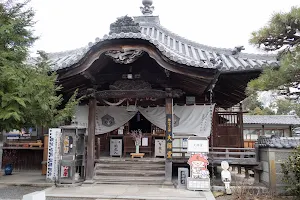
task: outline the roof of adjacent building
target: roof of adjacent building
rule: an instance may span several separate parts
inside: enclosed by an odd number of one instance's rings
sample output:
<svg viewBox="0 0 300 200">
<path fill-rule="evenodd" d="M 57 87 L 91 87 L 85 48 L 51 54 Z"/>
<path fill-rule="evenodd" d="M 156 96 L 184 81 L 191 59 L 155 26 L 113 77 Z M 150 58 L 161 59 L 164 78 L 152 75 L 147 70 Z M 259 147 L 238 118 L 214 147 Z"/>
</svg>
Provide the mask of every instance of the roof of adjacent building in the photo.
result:
<svg viewBox="0 0 300 200">
<path fill-rule="evenodd" d="M 237 47 L 233 49 L 216 48 L 197 43 L 184 38 L 172 32 L 160 25 L 159 18 L 158 16 L 152 16 L 152 11 L 149 12 L 149 8 L 153 10 L 153 7 L 144 4 L 144 9 L 143 16 L 134 17 L 135 22 L 139 23 L 140 29 L 140 33 L 136 33 L 131 32 L 105 35 L 102 39 L 96 38 L 95 42 L 91 42 L 87 47 L 80 48 L 68 51 L 49 54 L 49 58 L 54 62 L 53 70 L 57 70 L 70 67 L 84 57 L 87 52 L 95 45 L 104 41 L 131 38 L 149 41 L 151 44 L 155 45 L 160 52 L 169 59 L 178 63 L 194 67 L 213 68 L 217 68 L 222 72 L 248 71 L 249 70 L 260 70 L 265 67 L 270 66 L 279 66 L 276 55 L 264 54 L 252 54 L 242 53 L 243 47 Z M 219 62 L 220 66 L 215 64 Z"/>
<path fill-rule="evenodd" d="M 298 116 L 294 115 L 243 115 L 243 123 L 246 124 L 264 124 L 285 125 L 300 125 L 300 119 Z"/>
<path fill-rule="evenodd" d="M 300 139 L 299 137 L 281 138 L 275 136 L 271 137 L 260 136 L 257 142 L 258 146 L 261 148 L 270 148 L 287 149 L 292 149 L 296 148 L 300 146 Z"/>
</svg>

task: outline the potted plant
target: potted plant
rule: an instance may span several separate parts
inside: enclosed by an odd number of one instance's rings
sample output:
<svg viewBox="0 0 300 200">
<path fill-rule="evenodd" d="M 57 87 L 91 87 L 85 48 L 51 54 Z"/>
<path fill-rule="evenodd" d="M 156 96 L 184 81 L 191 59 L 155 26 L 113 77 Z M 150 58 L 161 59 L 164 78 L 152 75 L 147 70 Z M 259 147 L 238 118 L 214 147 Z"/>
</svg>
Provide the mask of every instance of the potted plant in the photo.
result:
<svg viewBox="0 0 300 200">
<path fill-rule="evenodd" d="M 13 170 L 13 164 L 15 163 L 16 159 L 16 150 L 4 150 L 3 153 L 3 159 L 4 169 L 5 175 L 11 175 Z"/>
<path fill-rule="evenodd" d="M 138 130 L 132 130 L 130 134 L 129 132 L 129 134 L 133 139 L 135 143 L 136 148 L 136 152 L 134 152 L 138 154 L 139 152 L 139 148 L 141 144 L 142 135 L 142 131 L 140 129 Z"/>
</svg>

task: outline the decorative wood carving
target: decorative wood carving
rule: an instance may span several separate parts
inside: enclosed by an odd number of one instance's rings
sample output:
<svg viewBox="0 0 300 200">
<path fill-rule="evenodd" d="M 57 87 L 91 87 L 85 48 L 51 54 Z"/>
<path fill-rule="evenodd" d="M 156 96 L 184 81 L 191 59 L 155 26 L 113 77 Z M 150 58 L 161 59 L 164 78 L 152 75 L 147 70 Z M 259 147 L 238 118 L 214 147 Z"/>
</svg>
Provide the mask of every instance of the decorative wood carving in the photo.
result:
<svg viewBox="0 0 300 200">
<path fill-rule="evenodd" d="M 179 89 L 174 89 L 176 90 L 172 90 L 171 95 L 171 97 L 175 98 L 179 98 L 185 94 L 185 92 Z"/>
<path fill-rule="evenodd" d="M 115 98 L 119 99 L 126 98 L 152 98 L 161 99 L 166 97 L 166 93 L 165 91 L 157 90 L 149 89 L 151 90 L 113 90 L 99 91 L 95 93 L 96 98 L 99 99 L 104 99 Z"/>
<path fill-rule="evenodd" d="M 122 32 L 125 33 L 129 33 L 129 32 L 133 33 L 137 33 L 141 32 L 140 27 L 138 23 L 134 22 L 133 18 L 130 17 L 126 15 L 126 16 L 121 17 L 116 20 L 116 22 L 112 23 L 110 26 L 110 35 L 114 33 L 118 34 Z"/>
<path fill-rule="evenodd" d="M 106 51 L 105 55 L 108 56 L 114 60 L 114 62 L 121 64 L 130 64 L 137 60 L 137 59 L 143 55 L 144 51 L 140 50 L 125 50 L 121 51 L 117 50 Z"/>
<path fill-rule="evenodd" d="M 97 91 L 90 89 L 85 92 L 86 93 L 82 92 L 78 96 L 94 97 L 98 99 L 105 99 L 114 98 L 118 99 L 129 98 L 135 98 L 154 99 L 162 99 L 168 97 L 177 98 L 181 97 L 184 93 L 183 91 L 179 90 L 173 90 L 175 91 L 170 94 L 168 94 L 164 91 L 160 90 L 149 89 L 143 90 L 111 90 Z"/>
<path fill-rule="evenodd" d="M 145 81 L 141 80 L 119 80 L 114 83 L 114 84 L 109 86 L 109 89 L 112 90 L 147 90 L 152 89 L 151 84 Z"/>
</svg>

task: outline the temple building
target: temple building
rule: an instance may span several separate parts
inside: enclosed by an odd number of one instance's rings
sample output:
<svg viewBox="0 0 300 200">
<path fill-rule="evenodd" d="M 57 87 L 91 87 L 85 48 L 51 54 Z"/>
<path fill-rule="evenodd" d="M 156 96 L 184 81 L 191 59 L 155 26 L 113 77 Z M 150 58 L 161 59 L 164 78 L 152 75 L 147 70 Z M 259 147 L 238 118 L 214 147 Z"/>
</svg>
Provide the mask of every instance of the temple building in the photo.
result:
<svg viewBox="0 0 300 200">
<path fill-rule="evenodd" d="M 104 167 L 105 158 L 118 156 L 127 158 L 132 153 L 136 152 L 136 144 L 133 139 L 132 135 L 141 133 L 139 151 L 145 158 L 162 157 L 164 170 L 160 175 L 165 180 L 170 180 L 172 176 L 172 167 L 180 158 L 184 157 L 182 152 L 186 147 L 186 137 L 193 136 L 209 137 L 211 147 L 225 147 L 242 148 L 244 144 L 243 139 L 243 113 L 239 108 L 230 112 L 226 110 L 237 105 L 246 97 L 245 90 L 249 81 L 258 77 L 264 68 L 271 66 L 275 67 L 279 65 L 275 55 L 263 55 L 242 53 L 243 46 L 228 49 L 212 47 L 194 42 L 175 34 L 161 25 L 159 17 L 153 15 L 154 8 L 151 0 L 143 0 L 142 15 L 134 17 L 125 16 L 119 18 L 110 25 L 110 32 L 102 38 L 97 38 L 86 47 L 68 51 L 48 54 L 53 64 L 53 68 L 58 74 L 58 81 L 63 87 L 62 94 L 68 99 L 77 88 L 80 96 L 85 96 L 76 110 L 76 121 L 81 125 L 87 127 L 87 149 L 86 180 L 95 179 L 98 164 Z M 113 175 L 107 175 L 106 180 Z M 104 173 L 104 169 L 98 173 Z"/>
</svg>

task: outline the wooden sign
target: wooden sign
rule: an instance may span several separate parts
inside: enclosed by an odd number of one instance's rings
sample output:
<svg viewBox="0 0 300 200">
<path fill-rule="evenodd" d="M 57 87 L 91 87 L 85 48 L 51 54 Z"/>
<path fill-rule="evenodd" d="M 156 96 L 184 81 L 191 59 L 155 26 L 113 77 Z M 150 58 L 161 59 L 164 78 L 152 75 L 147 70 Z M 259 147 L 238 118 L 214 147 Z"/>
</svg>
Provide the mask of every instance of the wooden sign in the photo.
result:
<svg viewBox="0 0 300 200">
<path fill-rule="evenodd" d="M 167 123 L 166 132 L 166 140 L 167 138 L 166 145 L 167 155 L 167 159 L 172 159 L 172 114 L 167 114 L 166 117 L 166 125 Z"/>
</svg>

